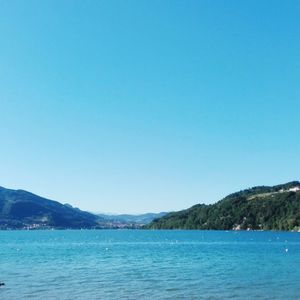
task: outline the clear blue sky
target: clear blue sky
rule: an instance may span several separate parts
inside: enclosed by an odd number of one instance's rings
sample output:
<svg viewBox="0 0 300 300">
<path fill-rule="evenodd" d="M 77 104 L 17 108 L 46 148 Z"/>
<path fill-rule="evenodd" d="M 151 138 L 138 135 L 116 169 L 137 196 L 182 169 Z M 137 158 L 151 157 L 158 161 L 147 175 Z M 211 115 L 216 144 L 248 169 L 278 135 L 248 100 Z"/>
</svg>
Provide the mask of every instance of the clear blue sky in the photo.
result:
<svg viewBox="0 0 300 300">
<path fill-rule="evenodd" d="M 0 112 L 0 185 L 10 188 L 20 188 L 91 211 L 140 213 L 150 211 L 166 211 L 183 209 L 200 202 L 211 203 L 234 191 L 257 185 L 271 185 L 299 179 L 300 155 L 300 1 L 242 1 L 238 0 L 194 1 L 157 1 L 153 0 L 117 1 L 30 1 L 0 0 Z"/>
</svg>

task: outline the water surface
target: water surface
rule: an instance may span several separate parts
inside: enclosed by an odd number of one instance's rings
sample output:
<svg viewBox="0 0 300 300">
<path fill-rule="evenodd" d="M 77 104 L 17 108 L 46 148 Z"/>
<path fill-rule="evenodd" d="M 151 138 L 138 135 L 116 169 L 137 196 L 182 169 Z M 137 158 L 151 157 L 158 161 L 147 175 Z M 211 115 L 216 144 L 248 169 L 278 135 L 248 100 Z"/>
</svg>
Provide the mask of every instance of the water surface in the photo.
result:
<svg viewBox="0 0 300 300">
<path fill-rule="evenodd" d="M 214 231 L 163 231 L 123 230 L 97 230 L 93 231 L 0 231 L 0 281 L 5 282 L 6 286 L 0 289 L 0 299 L 90 299 L 257 299 L 300 299 L 300 233 L 272 232 L 236 232 Z"/>
</svg>

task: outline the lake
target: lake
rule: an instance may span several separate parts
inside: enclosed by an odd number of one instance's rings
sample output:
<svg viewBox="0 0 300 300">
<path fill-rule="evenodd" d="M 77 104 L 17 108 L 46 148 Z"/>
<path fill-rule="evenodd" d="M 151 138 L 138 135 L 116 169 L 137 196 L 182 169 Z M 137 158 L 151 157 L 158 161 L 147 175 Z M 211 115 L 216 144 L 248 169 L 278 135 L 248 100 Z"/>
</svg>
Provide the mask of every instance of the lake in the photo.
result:
<svg viewBox="0 0 300 300">
<path fill-rule="evenodd" d="M 258 299 L 300 299 L 300 233 L 285 232 L 199 231 L 96 230 L 63 231 L 0 231 L 0 281 L 5 282 L 5 286 L 0 288 L 0 299 L 90 299 Z"/>
</svg>

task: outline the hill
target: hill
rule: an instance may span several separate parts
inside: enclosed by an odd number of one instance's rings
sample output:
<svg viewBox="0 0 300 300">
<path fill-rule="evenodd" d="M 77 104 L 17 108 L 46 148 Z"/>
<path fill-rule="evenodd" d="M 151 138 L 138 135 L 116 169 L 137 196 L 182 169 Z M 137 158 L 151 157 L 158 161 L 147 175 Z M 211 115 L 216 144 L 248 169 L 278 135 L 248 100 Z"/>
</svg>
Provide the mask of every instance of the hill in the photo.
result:
<svg viewBox="0 0 300 300">
<path fill-rule="evenodd" d="M 97 226 L 101 226 L 101 219 L 98 217 L 90 213 L 82 211 L 67 204 L 64 205 L 58 202 L 44 198 L 23 190 L 13 190 L 0 187 L 0 229 L 23 229 L 25 228 L 30 229 L 53 228 L 92 228 Z"/>
<path fill-rule="evenodd" d="M 148 224 L 157 218 L 160 218 L 167 214 L 167 212 L 162 212 L 158 213 L 148 213 L 136 215 L 128 214 L 118 214 L 114 215 L 102 214 L 97 214 L 97 215 L 105 220 L 108 220 L 116 222 L 115 223 L 131 225 L 144 225 Z"/>
<path fill-rule="evenodd" d="M 210 205 L 200 204 L 194 206 L 186 210 L 170 213 L 163 217 L 155 220 L 148 225 L 147 228 L 154 229 L 186 229 L 243 230 L 300 230 L 300 183 L 296 181 L 285 184 L 274 186 L 261 186 L 255 187 L 231 194 L 218 202 Z"/>
</svg>

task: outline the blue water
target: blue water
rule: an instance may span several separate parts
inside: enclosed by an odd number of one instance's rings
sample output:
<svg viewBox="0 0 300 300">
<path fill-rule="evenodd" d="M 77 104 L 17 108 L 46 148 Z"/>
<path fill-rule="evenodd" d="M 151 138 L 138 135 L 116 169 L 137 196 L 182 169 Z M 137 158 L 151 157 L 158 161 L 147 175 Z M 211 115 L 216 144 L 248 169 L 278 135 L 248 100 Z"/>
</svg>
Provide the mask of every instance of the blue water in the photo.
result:
<svg viewBox="0 0 300 300">
<path fill-rule="evenodd" d="M 94 231 L 0 231 L 0 281 L 5 282 L 5 287 L 0 287 L 0 299 L 141 299 L 300 299 L 300 233 L 268 232 L 185 231 L 102 230 Z"/>
</svg>

